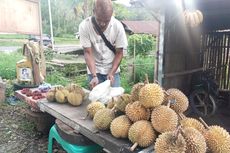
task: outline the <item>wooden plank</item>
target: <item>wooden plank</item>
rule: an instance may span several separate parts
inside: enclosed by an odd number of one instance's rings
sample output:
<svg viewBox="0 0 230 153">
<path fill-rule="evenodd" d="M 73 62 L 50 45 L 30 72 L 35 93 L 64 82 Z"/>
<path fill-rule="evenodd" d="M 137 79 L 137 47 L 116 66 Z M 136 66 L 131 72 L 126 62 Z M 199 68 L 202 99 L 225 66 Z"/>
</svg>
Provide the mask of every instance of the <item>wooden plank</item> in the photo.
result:
<svg viewBox="0 0 230 153">
<path fill-rule="evenodd" d="M 66 124 L 73 128 L 77 131 L 108 150 L 113 153 L 130 153 L 132 152 L 128 149 L 132 146 L 132 143 L 126 139 L 118 139 L 112 136 L 109 131 L 99 131 L 95 128 L 92 120 L 90 119 L 83 120 L 87 113 L 86 112 L 86 108 L 89 103 L 88 99 L 84 101 L 83 104 L 77 107 L 74 107 L 68 104 L 61 104 L 49 102 L 45 101 L 47 100 L 42 100 L 38 102 L 38 104 L 41 110 L 50 114 L 56 118 L 59 119 Z M 134 152 L 144 151 L 145 153 L 145 149 L 137 148 Z M 147 151 L 150 148 L 146 148 Z"/>
</svg>

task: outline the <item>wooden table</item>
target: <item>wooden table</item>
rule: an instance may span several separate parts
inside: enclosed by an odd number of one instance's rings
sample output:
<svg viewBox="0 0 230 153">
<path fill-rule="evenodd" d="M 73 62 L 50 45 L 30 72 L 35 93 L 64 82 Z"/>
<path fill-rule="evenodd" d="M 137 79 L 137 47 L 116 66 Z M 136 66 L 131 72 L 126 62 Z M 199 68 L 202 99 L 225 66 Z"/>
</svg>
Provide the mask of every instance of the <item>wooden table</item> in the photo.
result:
<svg viewBox="0 0 230 153">
<path fill-rule="evenodd" d="M 76 107 L 74 107 L 69 104 L 61 104 L 53 102 L 49 102 L 45 99 L 44 99 L 42 100 L 41 100 L 37 103 L 41 111 L 46 112 L 50 114 L 56 118 L 59 119 L 65 123 L 93 141 L 103 147 L 107 150 L 113 153 L 130 153 L 132 152 L 128 149 L 132 146 L 132 143 L 127 139 L 118 139 L 112 136 L 109 131 L 98 131 L 94 126 L 94 122 L 90 119 L 83 119 L 86 115 L 86 107 L 89 103 L 89 101 L 85 100 L 80 106 Z M 148 153 L 153 152 L 153 146 L 144 149 L 140 148 L 136 148 L 134 152 L 144 153 Z"/>
</svg>

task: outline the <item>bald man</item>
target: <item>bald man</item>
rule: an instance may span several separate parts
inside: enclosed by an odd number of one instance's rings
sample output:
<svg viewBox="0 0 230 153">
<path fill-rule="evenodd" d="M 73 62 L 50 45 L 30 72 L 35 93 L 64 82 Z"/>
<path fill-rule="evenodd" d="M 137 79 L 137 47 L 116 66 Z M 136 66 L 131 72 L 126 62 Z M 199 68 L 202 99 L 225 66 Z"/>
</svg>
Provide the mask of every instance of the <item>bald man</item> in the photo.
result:
<svg viewBox="0 0 230 153">
<path fill-rule="evenodd" d="M 121 22 L 116 19 L 112 16 L 113 12 L 112 4 L 111 0 L 95 0 L 94 3 L 93 16 L 87 18 L 80 23 L 79 28 L 80 42 L 83 47 L 84 51 L 84 55 L 87 66 L 88 79 L 91 89 L 97 85 L 97 84 L 102 82 L 108 79 L 110 80 L 113 87 L 120 87 L 120 73 L 119 75 L 120 70 L 119 66 L 123 56 L 123 52 L 127 47 L 127 40 L 125 32 Z M 92 21 L 92 17 L 94 17 L 97 24 L 107 39 L 115 48 L 115 53 L 109 49 L 102 38 L 97 31 Z"/>
</svg>

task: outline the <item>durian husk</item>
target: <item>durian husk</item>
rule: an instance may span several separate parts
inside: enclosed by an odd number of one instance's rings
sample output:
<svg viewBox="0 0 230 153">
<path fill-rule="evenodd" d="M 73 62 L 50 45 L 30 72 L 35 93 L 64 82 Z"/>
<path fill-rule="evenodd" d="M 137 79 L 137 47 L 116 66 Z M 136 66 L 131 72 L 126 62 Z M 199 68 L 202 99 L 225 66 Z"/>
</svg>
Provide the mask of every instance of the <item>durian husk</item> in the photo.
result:
<svg viewBox="0 0 230 153">
<path fill-rule="evenodd" d="M 69 103 L 74 106 L 78 106 L 82 104 L 83 100 L 82 94 L 81 94 L 77 92 L 73 91 L 74 92 L 70 92 L 67 97 Z"/>
<path fill-rule="evenodd" d="M 175 132 L 167 132 L 160 134 L 156 140 L 154 147 L 154 151 L 157 153 L 185 153 L 186 149 L 186 142 L 184 138 L 180 133 L 177 135 L 175 135 Z"/>
<path fill-rule="evenodd" d="M 187 96 L 182 92 L 179 89 L 173 88 L 170 89 L 169 90 L 168 88 L 167 93 L 170 95 L 166 96 L 167 101 L 174 100 L 175 100 L 175 103 L 171 103 L 170 106 L 170 107 L 178 113 L 182 113 L 186 111 L 188 107 L 189 103 Z"/>
<path fill-rule="evenodd" d="M 164 93 L 162 89 L 159 85 L 155 83 L 150 83 L 152 84 L 147 84 L 143 87 L 140 89 L 139 96 L 139 100 L 142 105 L 147 108 L 153 108 L 158 106 L 162 104 L 164 99 Z"/>
<path fill-rule="evenodd" d="M 139 101 L 137 101 L 133 103 L 130 103 L 126 106 L 125 111 L 126 114 L 131 121 L 134 122 L 141 120 L 149 120 L 150 116 L 150 110 L 145 108 L 143 105 L 141 105 Z"/>
<path fill-rule="evenodd" d="M 160 106 L 159 106 L 152 111 L 151 117 L 151 121 L 152 125 L 157 132 L 163 133 L 168 131 L 172 131 L 176 130 L 176 128 L 178 124 L 178 117 L 175 111 L 170 108 L 167 106 L 162 105 Z"/>
<path fill-rule="evenodd" d="M 105 108 L 98 110 L 95 114 L 93 120 L 95 127 L 100 130 L 106 130 L 110 128 L 110 125 L 112 121 L 115 117 L 115 115 L 113 111 L 107 108 Z"/>
<path fill-rule="evenodd" d="M 207 147 L 204 136 L 197 130 L 193 128 L 189 127 L 187 128 L 183 128 L 182 136 L 184 137 L 187 145 L 186 153 L 206 153 Z"/>
<path fill-rule="evenodd" d="M 131 94 L 132 101 L 139 101 L 139 93 L 141 88 L 144 87 L 144 83 L 138 83 L 136 84 L 132 87 Z"/>
<path fill-rule="evenodd" d="M 126 115 L 122 115 L 116 118 L 111 122 L 110 129 L 112 135 L 117 138 L 127 138 L 128 136 L 128 132 L 131 125 L 132 124 L 128 117 Z"/>
<path fill-rule="evenodd" d="M 128 103 L 132 103 L 133 102 L 131 98 L 131 95 L 129 94 L 124 94 L 120 96 L 119 96 L 115 103 L 115 107 L 122 112 L 125 112 L 125 108 Z"/>
<path fill-rule="evenodd" d="M 87 112 L 90 118 L 93 118 L 96 112 L 101 109 L 105 108 L 105 105 L 102 103 L 98 101 L 94 102 L 90 102 L 92 103 L 88 104 L 87 108 Z"/>
<path fill-rule="evenodd" d="M 213 153 L 230 153 L 230 136 L 228 132 L 223 128 L 215 125 L 216 126 L 209 126 L 208 130 L 206 131 L 204 135 L 207 143 L 208 149 L 209 150 Z"/>
<path fill-rule="evenodd" d="M 150 122 L 145 120 L 141 120 L 132 124 L 130 128 L 128 133 L 128 137 L 131 142 L 135 144 L 136 143 L 141 147 L 147 147 L 151 145 L 152 145 L 156 138 L 156 134 L 153 128 L 152 127 Z"/>
</svg>

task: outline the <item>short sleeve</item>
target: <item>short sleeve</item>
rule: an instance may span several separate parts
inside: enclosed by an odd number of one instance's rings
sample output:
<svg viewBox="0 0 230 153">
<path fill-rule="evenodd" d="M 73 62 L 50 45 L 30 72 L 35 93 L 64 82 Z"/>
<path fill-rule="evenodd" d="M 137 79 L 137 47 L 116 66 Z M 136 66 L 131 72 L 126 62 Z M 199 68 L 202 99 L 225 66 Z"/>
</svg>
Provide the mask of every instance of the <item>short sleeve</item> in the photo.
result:
<svg viewBox="0 0 230 153">
<path fill-rule="evenodd" d="M 88 29 L 87 27 L 89 26 L 85 25 L 88 23 L 86 23 L 87 21 L 86 20 L 82 21 L 82 22 L 79 26 L 79 33 L 80 39 L 80 43 L 84 49 L 85 48 L 91 47 L 91 44 L 89 32 L 87 29 Z"/>
<path fill-rule="evenodd" d="M 116 48 L 120 48 L 127 49 L 128 44 L 126 34 L 123 26 L 120 21 L 117 21 L 117 35 L 115 43 Z"/>
</svg>

